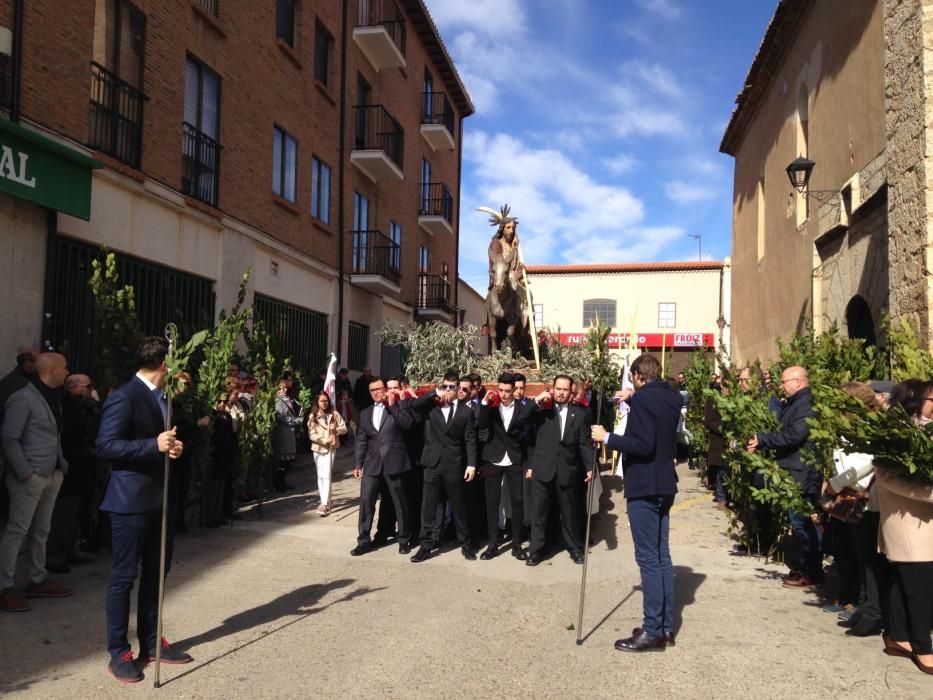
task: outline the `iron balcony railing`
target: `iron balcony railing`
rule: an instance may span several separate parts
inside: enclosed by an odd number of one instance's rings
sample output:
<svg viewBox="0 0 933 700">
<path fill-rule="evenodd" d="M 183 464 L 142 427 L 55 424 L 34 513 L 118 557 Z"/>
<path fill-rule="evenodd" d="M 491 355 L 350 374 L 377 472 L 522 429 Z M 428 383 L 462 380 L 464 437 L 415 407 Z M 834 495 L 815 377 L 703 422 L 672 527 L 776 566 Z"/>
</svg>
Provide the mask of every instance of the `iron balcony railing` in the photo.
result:
<svg viewBox="0 0 933 700">
<path fill-rule="evenodd" d="M 352 273 L 357 274 L 379 275 L 397 284 L 400 280 L 400 245 L 384 235 L 380 230 L 359 230 L 352 232 L 353 240 Z"/>
<path fill-rule="evenodd" d="M 216 208 L 218 201 L 219 173 L 221 144 L 187 122 L 183 122 L 182 185 L 182 192 Z"/>
<path fill-rule="evenodd" d="M 453 198 L 449 189 L 444 183 L 435 182 L 433 183 L 422 183 L 421 192 L 421 200 L 419 216 L 442 216 L 448 223 L 452 223 Z"/>
<path fill-rule="evenodd" d="M 441 125 L 445 126 L 450 133 L 454 134 L 454 112 L 451 104 L 445 92 L 425 92 L 423 95 L 423 103 L 422 124 Z"/>
<path fill-rule="evenodd" d="M 406 33 L 404 16 L 393 0 L 360 0 L 359 4 L 356 27 L 383 27 L 404 57 L 406 49 Z"/>
<path fill-rule="evenodd" d="M 439 310 L 449 313 L 456 311 L 456 307 L 451 302 L 451 285 L 447 279 L 439 275 L 423 273 L 418 276 L 418 296 L 416 306 L 418 310 Z"/>
<path fill-rule="evenodd" d="M 137 169 L 140 167 L 143 118 L 143 107 L 147 98 L 143 92 L 117 76 L 100 64 L 91 62 L 92 76 L 90 111 L 89 146 L 109 155 Z"/>
<path fill-rule="evenodd" d="M 219 0 L 195 0 L 198 7 L 208 14 L 214 17 L 218 17 L 219 4 Z"/>
<path fill-rule="evenodd" d="M 401 168 L 403 155 L 404 135 L 403 131 L 397 120 L 381 105 L 360 105 L 354 107 L 356 128 L 354 149 L 359 150 L 381 150 Z"/>
</svg>

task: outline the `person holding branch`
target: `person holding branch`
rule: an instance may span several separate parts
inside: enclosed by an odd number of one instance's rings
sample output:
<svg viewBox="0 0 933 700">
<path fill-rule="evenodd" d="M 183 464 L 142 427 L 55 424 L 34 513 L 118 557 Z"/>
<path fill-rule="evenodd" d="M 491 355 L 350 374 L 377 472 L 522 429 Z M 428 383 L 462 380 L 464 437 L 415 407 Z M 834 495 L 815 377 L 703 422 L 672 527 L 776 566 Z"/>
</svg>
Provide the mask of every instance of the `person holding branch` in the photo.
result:
<svg viewBox="0 0 933 700">
<path fill-rule="evenodd" d="M 675 469 L 676 434 L 681 408 L 681 396 L 661 376 L 661 365 L 654 356 L 643 354 L 632 363 L 630 372 L 634 390 L 624 390 L 619 398 L 629 402 L 630 410 L 625 435 L 610 434 L 600 424 L 591 427 L 592 439 L 621 454 L 627 510 L 641 581 L 644 619 L 641 627 L 634 629 L 631 637 L 615 641 L 616 650 L 634 652 L 663 650 L 668 643 L 673 643 L 674 607 L 674 578 L 669 546 L 669 516 L 676 492 L 677 477 Z"/>
<path fill-rule="evenodd" d="M 164 455 L 176 461 L 183 453 L 184 445 L 176 436 L 175 428 L 165 429 L 168 404 L 164 391 L 168 369 L 165 361 L 168 351 L 166 338 L 152 336 L 144 340 L 137 354 L 138 371 L 133 379 L 113 391 L 104 403 L 96 445 L 98 458 L 112 462 L 111 471 L 100 510 L 109 514 L 111 522 L 113 563 L 106 596 L 106 614 L 110 673 L 120 682 L 133 683 L 143 680 L 143 675 L 133 656 L 128 639 L 128 621 L 131 604 L 130 595 L 138 574 L 140 579 L 137 602 L 137 630 L 140 664 L 154 660 L 157 644 L 161 645 L 161 663 L 184 664 L 192 661 L 192 656 L 171 647 L 166 640 L 157 638 L 160 571 L 162 508 L 173 510 L 173 503 L 163 504 Z M 175 513 L 169 512 L 166 546 L 166 574 L 171 566 Z"/>
<path fill-rule="evenodd" d="M 347 434 L 347 427 L 340 413 L 335 410 L 327 393 L 321 392 L 317 394 L 308 422 L 309 435 L 317 476 L 319 494 L 321 502 L 317 509 L 318 515 L 325 516 L 330 515 L 331 509 L 329 501 L 333 466 L 339 441 L 338 436 Z"/>
</svg>

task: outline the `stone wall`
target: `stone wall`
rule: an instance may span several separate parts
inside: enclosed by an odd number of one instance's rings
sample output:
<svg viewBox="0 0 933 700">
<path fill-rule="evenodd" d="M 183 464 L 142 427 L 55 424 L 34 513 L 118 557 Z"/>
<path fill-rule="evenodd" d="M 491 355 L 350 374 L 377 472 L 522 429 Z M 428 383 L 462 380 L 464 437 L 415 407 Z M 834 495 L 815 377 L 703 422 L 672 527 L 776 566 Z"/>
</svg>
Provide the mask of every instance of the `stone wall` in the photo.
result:
<svg viewBox="0 0 933 700">
<path fill-rule="evenodd" d="M 931 265 L 930 260 L 933 199 L 933 161 L 930 157 L 930 131 L 928 127 L 933 113 L 933 0 L 885 0 L 883 9 L 887 48 L 885 60 L 885 94 L 887 153 L 890 290 L 890 307 L 893 317 L 907 317 L 919 332 L 922 342 L 930 344 Z"/>
</svg>

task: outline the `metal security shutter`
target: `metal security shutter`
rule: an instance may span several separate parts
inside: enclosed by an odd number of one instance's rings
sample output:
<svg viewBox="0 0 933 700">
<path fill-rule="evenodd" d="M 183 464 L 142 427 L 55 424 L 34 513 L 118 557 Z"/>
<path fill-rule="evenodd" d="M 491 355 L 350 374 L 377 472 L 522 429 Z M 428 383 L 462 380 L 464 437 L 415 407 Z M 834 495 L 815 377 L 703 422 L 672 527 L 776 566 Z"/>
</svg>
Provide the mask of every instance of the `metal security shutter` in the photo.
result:
<svg viewBox="0 0 933 700">
<path fill-rule="evenodd" d="M 300 370 L 307 376 L 316 377 L 319 370 L 326 366 L 328 337 L 328 315 L 291 304 L 257 293 L 253 296 L 255 317 L 263 322 L 266 330 L 274 340 L 283 359 L 290 359 L 293 370 Z"/>
<path fill-rule="evenodd" d="M 89 288 L 93 259 L 103 260 L 104 254 L 101 248 L 71 238 L 56 236 L 50 256 L 46 279 L 47 297 L 44 340 L 67 354 L 71 370 L 93 372 L 95 368 L 94 301 Z M 211 280 L 137 258 L 116 253 L 119 286 L 129 285 L 134 288 L 137 315 L 143 334 L 162 335 L 169 320 L 178 326 L 183 338 L 200 329 L 214 327 L 215 295 Z"/>
</svg>

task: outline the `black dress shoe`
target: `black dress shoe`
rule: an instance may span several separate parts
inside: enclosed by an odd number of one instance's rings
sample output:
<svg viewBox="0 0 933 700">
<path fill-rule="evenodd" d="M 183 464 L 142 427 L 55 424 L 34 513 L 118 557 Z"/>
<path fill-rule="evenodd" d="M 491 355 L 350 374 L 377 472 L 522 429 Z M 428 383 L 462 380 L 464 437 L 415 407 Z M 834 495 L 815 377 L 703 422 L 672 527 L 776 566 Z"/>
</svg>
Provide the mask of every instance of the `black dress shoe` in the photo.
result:
<svg viewBox="0 0 933 700">
<path fill-rule="evenodd" d="M 489 545 L 483 552 L 480 556 L 480 560 L 490 560 L 496 557 L 499 553 L 497 545 Z"/>
<path fill-rule="evenodd" d="M 846 636 L 861 637 L 867 637 L 880 635 L 882 631 L 882 624 L 880 620 L 875 620 L 862 616 L 853 627 L 845 632 Z"/>
<path fill-rule="evenodd" d="M 543 559 L 542 555 L 539 553 L 530 553 L 525 560 L 525 564 L 528 566 L 536 566 L 540 564 Z"/>
<path fill-rule="evenodd" d="M 367 553 L 373 550 L 373 546 L 369 543 L 359 543 L 355 548 L 350 551 L 351 556 L 359 556 Z"/>
<path fill-rule="evenodd" d="M 424 561 L 428 559 L 431 555 L 431 551 L 428 547 L 421 546 L 416 553 L 412 556 L 410 560 L 415 563 L 419 563 Z"/>
<path fill-rule="evenodd" d="M 662 635 L 657 637 L 648 634 L 641 630 L 640 633 L 629 638 L 617 640 L 614 645 L 615 650 L 633 652 L 656 651 L 663 651 L 667 645 L 666 637 Z"/>
<path fill-rule="evenodd" d="M 378 548 L 384 546 L 389 542 L 390 536 L 381 533 L 377 533 L 372 540 L 372 548 Z"/>
<path fill-rule="evenodd" d="M 675 638 L 673 632 L 667 632 L 664 636 L 666 642 L 668 646 L 675 646 Z M 642 627 L 637 627 L 632 630 L 632 636 L 634 637 L 639 635 L 642 631 Z"/>
<path fill-rule="evenodd" d="M 520 548 L 513 548 L 511 552 L 512 556 L 517 559 L 521 561 L 525 561 L 529 559 L 527 552 Z"/>
<path fill-rule="evenodd" d="M 411 551 L 411 545 L 407 543 L 399 543 L 399 554 L 409 554 Z"/>
<path fill-rule="evenodd" d="M 573 550 L 570 552 L 570 556 L 573 562 L 576 564 L 582 565 L 584 562 L 584 555 L 582 551 L 578 550 Z"/>
<path fill-rule="evenodd" d="M 461 547 L 461 552 L 464 558 L 471 561 L 476 560 L 476 554 L 473 548 L 469 545 L 465 545 Z"/>
</svg>

